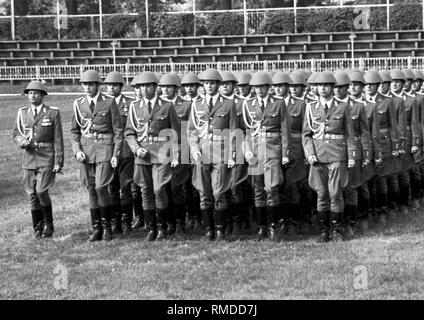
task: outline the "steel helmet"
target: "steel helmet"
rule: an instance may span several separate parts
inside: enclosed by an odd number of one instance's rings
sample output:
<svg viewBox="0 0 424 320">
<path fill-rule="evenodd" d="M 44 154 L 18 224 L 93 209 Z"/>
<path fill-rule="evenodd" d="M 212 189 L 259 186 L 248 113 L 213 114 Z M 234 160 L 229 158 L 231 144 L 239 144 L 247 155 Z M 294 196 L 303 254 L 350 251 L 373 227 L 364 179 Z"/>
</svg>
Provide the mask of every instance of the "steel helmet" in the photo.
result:
<svg viewBox="0 0 424 320">
<path fill-rule="evenodd" d="M 300 70 L 296 71 L 295 71 L 290 74 L 290 77 L 292 81 L 291 85 L 301 85 L 305 86 L 307 85 L 305 77 L 305 73 Z"/>
<path fill-rule="evenodd" d="M 382 82 L 391 82 L 392 80 L 392 78 L 389 72 L 385 70 L 380 70 L 379 73 L 382 79 Z"/>
<path fill-rule="evenodd" d="M 273 76 L 272 80 L 272 84 L 274 85 L 281 84 L 292 84 L 293 82 L 291 78 L 289 73 L 280 71 L 279 71 Z"/>
<path fill-rule="evenodd" d="M 199 84 L 200 85 L 201 83 L 198 76 L 196 74 L 192 73 L 188 73 L 184 75 L 181 82 L 181 85 L 195 84 Z"/>
<path fill-rule="evenodd" d="M 222 82 L 232 82 L 237 83 L 238 81 L 237 79 L 232 72 L 227 71 L 223 71 L 222 73 L 221 71 Z"/>
<path fill-rule="evenodd" d="M 180 84 L 180 80 L 178 76 L 176 74 L 172 73 L 168 73 L 168 74 L 163 75 L 160 80 L 159 83 L 160 86 L 177 86 L 177 88 Z"/>
<path fill-rule="evenodd" d="M 147 72 L 143 72 L 134 79 L 136 85 L 149 84 L 151 83 L 158 84 L 159 81 L 154 73 L 149 71 L 145 71 Z"/>
<path fill-rule="evenodd" d="M 340 70 L 338 71 L 336 71 L 333 75 L 336 80 L 336 86 L 343 86 L 348 85 L 352 82 L 351 81 L 347 73 L 347 72 Z"/>
<path fill-rule="evenodd" d="M 332 84 L 336 84 L 336 80 L 332 73 L 328 71 L 323 71 L 325 72 L 319 72 L 314 80 L 315 84 L 328 84 L 326 83 Z"/>
<path fill-rule="evenodd" d="M 113 72 L 109 73 L 104 81 L 105 84 L 110 83 L 108 84 L 114 83 L 118 83 L 124 85 L 125 83 L 124 77 L 118 72 Z"/>
<path fill-rule="evenodd" d="M 272 80 L 268 72 L 264 71 L 260 71 L 253 74 L 253 75 L 250 82 L 250 85 L 253 86 L 272 85 Z"/>
<path fill-rule="evenodd" d="M 318 73 L 314 72 L 308 77 L 307 82 L 309 84 L 315 84 L 315 79 L 317 75 L 317 74 Z"/>
<path fill-rule="evenodd" d="M 415 80 L 416 78 L 414 72 L 410 69 L 405 69 L 401 71 L 405 74 L 406 79 L 410 79 Z"/>
<path fill-rule="evenodd" d="M 47 92 L 46 88 L 44 86 L 40 81 L 34 80 L 29 83 L 24 91 L 25 94 L 29 94 L 27 93 L 32 90 L 36 90 L 41 92 L 45 95 L 48 95 Z"/>
<path fill-rule="evenodd" d="M 102 83 L 102 81 L 98 72 L 94 70 L 87 70 L 82 74 L 79 82 L 82 83 L 94 82 L 98 83 Z"/>
<path fill-rule="evenodd" d="M 390 71 L 390 73 L 392 80 L 401 80 L 405 81 L 406 80 L 406 76 L 405 75 L 401 70 L 397 69 L 394 69 Z"/>
<path fill-rule="evenodd" d="M 237 77 L 238 83 L 236 84 L 241 85 L 249 85 L 251 80 L 252 76 L 250 73 L 246 72 L 240 72 Z"/>
<path fill-rule="evenodd" d="M 297 71 L 302 74 L 304 76 L 305 84 L 310 75 L 309 71 L 301 69 Z"/>
<path fill-rule="evenodd" d="M 367 84 L 372 84 L 379 83 L 383 82 L 383 80 L 378 71 L 376 70 L 369 70 L 365 73 L 364 78 Z"/>
<path fill-rule="evenodd" d="M 422 71 L 418 70 L 413 70 L 415 77 L 415 79 L 424 80 L 424 75 Z"/>
<path fill-rule="evenodd" d="M 365 85 L 366 83 L 366 82 L 363 75 L 362 76 L 362 72 L 358 70 L 352 70 L 348 72 L 348 76 L 351 82 L 357 82 L 361 83 Z M 337 78 L 336 79 L 337 81 Z"/>
<path fill-rule="evenodd" d="M 211 68 L 209 69 L 208 69 L 199 74 L 199 79 L 202 81 L 215 81 L 222 82 L 222 78 L 220 74 L 216 69 Z"/>
</svg>

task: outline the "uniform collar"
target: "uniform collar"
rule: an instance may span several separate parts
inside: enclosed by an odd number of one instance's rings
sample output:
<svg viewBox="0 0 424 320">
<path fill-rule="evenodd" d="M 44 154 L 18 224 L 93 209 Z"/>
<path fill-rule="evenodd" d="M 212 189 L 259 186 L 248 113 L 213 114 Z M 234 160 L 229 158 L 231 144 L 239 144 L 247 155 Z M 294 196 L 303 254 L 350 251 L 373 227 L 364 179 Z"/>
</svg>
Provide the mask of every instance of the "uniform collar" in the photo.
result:
<svg viewBox="0 0 424 320">
<path fill-rule="evenodd" d="M 98 92 L 94 98 L 93 98 L 89 96 L 87 96 L 87 99 L 89 106 L 93 100 L 95 106 L 97 105 L 98 99 L 100 95 L 100 92 Z"/>
<path fill-rule="evenodd" d="M 269 94 L 264 98 L 260 98 L 259 96 L 257 97 L 259 104 L 260 106 L 263 99 L 264 103 L 265 108 L 268 104 L 269 96 Z"/>
<path fill-rule="evenodd" d="M 114 98 L 117 105 L 119 106 L 122 96 L 123 97 L 121 93 L 119 96 Z"/>
<path fill-rule="evenodd" d="M 322 98 L 319 99 L 320 104 L 324 106 L 326 103 L 329 109 L 332 106 L 334 99 L 335 98 L 331 98 L 331 99 L 327 101 Z"/>
<path fill-rule="evenodd" d="M 342 102 L 347 103 L 349 102 L 349 95 L 348 95 L 343 99 L 337 99 Z"/>
<path fill-rule="evenodd" d="M 35 114 L 35 109 L 37 109 L 37 114 L 41 114 L 40 113 L 43 107 L 43 103 L 41 103 L 41 104 L 35 107 L 36 106 L 31 105 L 31 110 L 33 114 L 34 116 Z"/>
<path fill-rule="evenodd" d="M 219 93 L 215 94 L 217 95 L 211 96 L 208 94 L 206 94 L 206 102 L 209 104 L 210 99 L 212 98 L 213 104 L 215 106 L 219 97 Z"/>
<path fill-rule="evenodd" d="M 157 95 L 156 95 L 150 100 L 144 97 L 143 100 L 144 100 L 146 107 L 150 101 L 151 103 L 151 105 L 152 109 L 153 109 L 156 103 L 157 99 Z"/>
</svg>

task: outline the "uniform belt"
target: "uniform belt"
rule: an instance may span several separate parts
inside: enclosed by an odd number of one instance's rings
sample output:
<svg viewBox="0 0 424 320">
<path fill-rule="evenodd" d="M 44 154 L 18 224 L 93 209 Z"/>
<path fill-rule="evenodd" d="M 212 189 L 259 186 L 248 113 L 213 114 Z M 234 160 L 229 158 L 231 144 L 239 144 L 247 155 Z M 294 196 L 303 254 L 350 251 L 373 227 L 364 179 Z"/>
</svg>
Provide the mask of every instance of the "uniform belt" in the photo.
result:
<svg viewBox="0 0 424 320">
<path fill-rule="evenodd" d="M 344 139 L 344 135 L 340 134 L 331 134 L 327 133 L 319 137 L 314 135 L 314 139 L 331 140 L 342 140 Z"/>
<path fill-rule="evenodd" d="M 45 148 L 52 147 L 55 145 L 51 142 L 41 142 L 33 141 L 33 143 L 34 147 L 39 148 Z"/>
<path fill-rule="evenodd" d="M 302 134 L 300 133 L 291 133 L 291 137 L 294 138 L 301 138 L 302 136 Z"/>
<path fill-rule="evenodd" d="M 148 135 L 146 143 L 147 142 L 151 143 L 156 142 L 167 142 L 169 139 L 169 137 L 163 137 L 153 136 L 149 136 Z"/>
<path fill-rule="evenodd" d="M 380 128 L 379 132 L 382 133 L 388 133 L 389 132 L 389 128 Z"/>
<path fill-rule="evenodd" d="M 264 137 L 269 138 L 274 137 L 278 137 L 282 134 L 279 132 L 259 132 L 258 135 L 260 137 Z"/>
<path fill-rule="evenodd" d="M 113 138 L 114 136 L 113 134 L 109 133 L 104 133 L 106 134 L 94 132 L 88 132 L 88 133 L 83 136 L 90 139 L 106 139 Z"/>
</svg>

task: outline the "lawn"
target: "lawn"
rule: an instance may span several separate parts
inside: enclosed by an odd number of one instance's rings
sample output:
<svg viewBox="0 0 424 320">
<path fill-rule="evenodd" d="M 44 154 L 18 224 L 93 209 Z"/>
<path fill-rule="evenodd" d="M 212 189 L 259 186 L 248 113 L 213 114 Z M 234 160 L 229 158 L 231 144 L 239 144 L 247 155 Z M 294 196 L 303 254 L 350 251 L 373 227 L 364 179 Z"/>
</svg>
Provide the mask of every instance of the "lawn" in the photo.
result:
<svg viewBox="0 0 424 320">
<path fill-rule="evenodd" d="M 20 151 L 12 142 L 12 129 L 18 107 L 26 104 L 24 97 L 14 97 L 1 99 L 0 133 L 0 299 L 227 299 L 394 299 L 424 299 L 424 210 L 401 217 L 390 223 L 387 229 L 379 232 L 373 229 L 363 236 L 348 242 L 320 244 L 312 237 L 297 241 L 275 243 L 265 242 L 258 243 L 247 235 L 245 240 L 220 243 L 208 243 L 200 241 L 199 235 L 192 235 L 190 241 L 168 241 L 157 243 L 145 243 L 143 231 L 136 232 L 128 239 L 115 239 L 111 242 L 91 243 L 87 241 L 90 229 L 87 193 L 80 185 L 78 166 L 72 158 L 70 138 L 70 122 L 72 115 L 72 97 L 47 97 L 47 104 L 60 107 L 64 128 L 66 155 L 64 174 L 57 177 L 55 188 L 51 192 L 54 209 L 56 231 L 52 240 L 34 241 L 28 201 L 20 183 Z"/>
</svg>

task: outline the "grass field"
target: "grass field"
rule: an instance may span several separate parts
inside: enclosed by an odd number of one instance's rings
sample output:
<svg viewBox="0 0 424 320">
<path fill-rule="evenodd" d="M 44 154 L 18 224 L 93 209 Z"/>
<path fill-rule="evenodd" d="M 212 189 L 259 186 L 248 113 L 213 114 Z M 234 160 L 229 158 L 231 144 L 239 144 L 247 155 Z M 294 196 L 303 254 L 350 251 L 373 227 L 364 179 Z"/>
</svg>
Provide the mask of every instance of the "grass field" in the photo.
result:
<svg viewBox="0 0 424 320">
<path fill-rule="evenodd" d="M 196 234 L 191 241 L 151 243 L 144 242 L 144 233 L 136 232 L 128 239 L 116 239 L 111 242 L 88 243 L 90 228 L 87 194 L 80 184 L 78 167 L 71 155 L 70 128 L 72 98 L 48 98 L 47 103 L 61 109 L 65 138 L 66 158 L 63 176 L 58 176 L 55 187 L 51 193 L 54 207 L 56 232 L 52 240 L 34 241 L 27 198 L 20 183 L 20 152 L 12 142 L 12 129 L 18 107 L 26 104 L 24 97 L 2 98 L 0 105 L 0 299 L 224 299 L 394 299 L 424 299 L 424 211 L 409 214 L 391 222 L 384 232 L 370 231 L 365 235 L 352 241 L 339 243 L 318 244 L 313 237 L 295 242 L 281 242 L 277 244 L 250 240 L 221 243 L 206 243 L 200 241 Z M 64 269 L 67 274 L 67 282 L 63 281 Z"/>
</svg>

